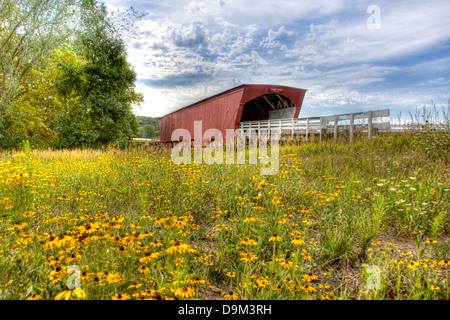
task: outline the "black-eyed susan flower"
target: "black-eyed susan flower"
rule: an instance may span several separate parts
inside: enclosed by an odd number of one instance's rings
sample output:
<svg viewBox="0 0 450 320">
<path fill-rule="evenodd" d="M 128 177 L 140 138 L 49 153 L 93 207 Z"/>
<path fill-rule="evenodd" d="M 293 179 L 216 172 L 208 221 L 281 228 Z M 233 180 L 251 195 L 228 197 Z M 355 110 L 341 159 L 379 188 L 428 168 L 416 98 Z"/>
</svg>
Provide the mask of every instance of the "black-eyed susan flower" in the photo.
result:
<svg viewBox="0 0 450 320">
<path fill-rule="evenodd" d="M 37 294 L 34 293 L 28 297 L 27 298 L 26 300 L 38 300 L 42 299 L 42 296 L 41 296 Z"/>
<path fill-rule="evenodd" d="M 277 261 L 280 265 L 281 266 L 285 269 L 289 270 L 290 269 L 293 267 L 293 262 L 285 260 L 284 258 L 280 258 L 282 259 L 277 259 Z"/>
<path fill-rule="evenodd" d="M 240 241 L 240 243 L 248 246 L 253 246 L 257 245 L 257 242 L 255 240 L 248 238 L 243 239 L 245 240 Z"/>
<path fill-rule="evenodd" d="M 52 235 L 54 234 L 49 234 L 48 241 L 44 246 L 47 248 L 52 249 L 55 247 L 58 248 L 68 245 L 72 244 L 74 241 L 73 237 L 72 237 L 62 234 L 58 236 Z"/>
<path fill-rule="evenodd" d="M 299 236 L 297 237 L 291 241 L 291 243 L 298 246 L 301 245 L 305 244 L 305 242 L 302 237 Z"/>
<path fill-rule="evenodd" d="M 130 295 L 126 294 L 122 294 L 116 293 L 115 295 L 110 298 L 113 300 L 129 300 L 131 298 Z"/>
<path fill-rule="evenodd" d="M 82 289 L 78 288 L 71 290 L 67 290 L 62 292 L 55 296 L 55 300 L 70 300 L 74 298 L 79 299 L 84 299 L 86 298 L 86 294 L 85 293 Z"/>
<path fill-rule="evenodd" d="M 24 217 L 32 217 L 36 216 L 37 212 L 25 212 L 21 215 Z"/>
<path fill-rule="evenodd" d="M 264 210 L 265 208 L 261 206 L 253 206 L 252 209 L 255 210 Z"/>
<path fill-rule="evenodd" d="M 240 261 L 249 262 L 249 261 L 254 262 L 259 258 L 257 256 L 253 256 L 253 253 L 251 252 L 245 251 L 241 253 L 240 252 L 241 259 L 240 257 Z"/>
<path fill-rule="evenodd" d="M 138 268 L 138 272 L 142 273 L 147 274 L 151 273 L 151 271 L 148 267 L 141 265 L 143 266 L 139 266 Z"/>
<path fill-rule="evenodd" d="M 267 277 L 261 277 L 256 280 L 257 287 L 265 287 L 269 285 L 269 281 L 268 281 Z"/>
<path fill-rule="evenodd" d="M 84 281 L 88 279 L 90 275 L 93 275 L 91 274 L 90 274 L 85 271 L 83 271 L 80 276 L 81 280 Z"/>
<path fill-rule="evenodd" d="M 306 293 L 313 293 L 317 291 L 313 286 L 309 285 L 303 285 L 299 287 L 301 288 L 299 289 L 301 289 Z"/>
<path fill-rule="evenodd" d="M 268 240 L 270 242 L 281 242 L 282 240 L 281 236 L 280 238 L 275 232 Z"/>
<path fill-rule="evenodd" d="M 128 289 L 135 289 L 139 288 L 144 284 L 140 283 L 136 282 L 138 281 L 134 281 L 132 285 L 128 286 Z"/>
<path fill-rule="evenodd" d="M 294 283 L 290 283 L 287 287 L 287 289 L 291 292 L 297 292 L 298 290 L 298 289 L 297 285 L 293 282 Z"/>
<path fill-rule="evenodd" d="M 407 265 L 407 267 L 408 269 L 416 271 L 418 269 L 419 263 L 420 262 L 413 261 L 411 262 Z"/>
<path fill-rule="evenodd" d="M 47 261 L 46 263 L 50 266 L 56 265 L 60 263 L 61 263 L 64 258 L 64 256 L 58 257 L 56 257 L 50 256 Z"/>
<path fill-rule="evenodd" d="M 188 285 L 197 286 L 201 284 L 205 284 L 206 282 L 205 280 L 198 278 L 200 277 L 194 277 L 196 278 L 188 279 L 186 282 Z"/>
<path fill-rule="evenodd" d="M 150 246 L 155 247 L 160 247 L 164 245 L 164 241 L 163 239 L 159 239 L 158 241 L 158 239 L 154 241 L 149 243 Z"/>
<path fill-rule="evenodd" d="M 166 248 L 166 253 L 190 253 L 194 253 L 197 251 L 196 250 L 192 248 L 189 244 L 183 243 L 176 239 L 171 241 L 172 246 L 167 249 Z"/>
<path fill-rule="evenodd" d="M 134 299 L 139 300 L 145 300 L 146 298 L 143 294 L 142 296 L 142 292 L 138 292 L 133 294 L 130 296 Z"/>
<path fill-rule="evenodd" d="M 143 257 L 139 259 L 139 263 L 148 263 L 153 261 L 158 258 L 162 254 L 159 252 L 145 252 Z"/>
<path fill-rule="evenodd" d="M 192 287 L 182 287 L 175 290 L 174 295 L 178 298 L 184 299 L 188 299 L 195 295 L 195 289 Z"/>
<path fill-rule="evenodd" d="M 125 279 L 124 278 L 121 274 L 115 271 L 112 271 L 106 275 L 106 280 L 107 280 L 109 284 L 119 283 L 123 283 Z"/>
<path fill-rule="evenodd" d="M 99 229 L 101 227 L 99 222 L 96 222 L 92 223 L 87 223 L 79 227 L 78 228 L 78 229 L 80 232 L 81 233 L 89 234 L 97 232 Z"/>
<path fill-rule="evenodd" d="M 262 190 L 265 183 L 265 180 L 261 180 L 258 185 L 258 190 Z"/>
<path fill-rule="evenodd" d="M 302 253 L 303 257 L 304 260 L 308 260 L 311 261 L 311 257 L 308 251 L 304 249 L 302 249 Z"/>
<path fill-rule="evenodd" d="M 239 297 L 238 293 L 234 293 L 231 291 L 229 292 L 225 295 L 224 296 L 225 299 L 228 300 L 235 300 L 239 299 Z"/>
<path fill-rule="evenodd" d="M 65 272 L 66 267 L 56 266 L 54 270 L 50 272 L 49 276 L 49 280 L 54 283 L 61 281 L 62 277 Z"/>
<path fill-rule="evenodd" d="M 211 254 L 205 254 L 207 253 L 203 254 L 199 257 L 197 258 L 205 261 L 212 257 L 214 256 Z"/>
<path fill-rule="evenodd" d="M 112 248 L 119 253 L 123 253 L 126 252 L 127 248 L 124 246 L 122 245 L 120 246 Z"/>
<path fill-rule="evenodd" d="M 227 276 L 231 278 L 234 278 L 236 276 L 235 272 L 227 272 L 226 275 Z"/>
<path fill-rule="evenodd" d="M 272 204 L 276 204 L 280 203 L 280 198 L 282 197 L 274 197 L 271 201 Z"/>
<path fill-rule="evenodd" d="M 440 287 L 432 285 L 430 288 L 432 291 L 439 291 L 440 289 Z"/>
<path fill-rule="evenodd" d="M 318 280 L 318 276 L 311 273 L 307 274 L 306 273 L 303 277 L 303 281 L 305 282 L 309 282 L 316 281 Z"/>
<path fill-rule="evenodd" d="M 77 253 L 73 253 L 73 254 L 67 257 L 66 259 L 66 263 L 71 263 L 75 261 L 79 261 L 81 259 L 81 255 Z"/>
<path fill-rule="evenodd" d="M 273 287 L 273 290 L 277 292 L 280 292 L 282 288 L 281 285 L 275 285 L 277 286 Z"/>
<path fill-rule="evenodd" d="M 442 260 L 437 263 L 437 264 L 443 266 L 450 266 L 450 260 Z"/>
</svg>

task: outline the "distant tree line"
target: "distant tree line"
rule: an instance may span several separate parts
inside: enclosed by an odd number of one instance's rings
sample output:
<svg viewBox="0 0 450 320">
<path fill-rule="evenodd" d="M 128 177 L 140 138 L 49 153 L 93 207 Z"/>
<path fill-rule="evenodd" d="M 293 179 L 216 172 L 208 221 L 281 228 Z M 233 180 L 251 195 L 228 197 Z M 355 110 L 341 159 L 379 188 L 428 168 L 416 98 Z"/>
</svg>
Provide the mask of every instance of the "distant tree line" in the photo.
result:
<svg viewBox="0 0 450 320">
<path fill-rule="evenodd" d="M 136 73 L 128 62 L 125 44 L 121 37 L 121 32 L 131 29 L 119 21 L 137 20 L 143 16 L 132 9 L 121 13 L 119 20 L 108 17 L 105 5 L 94 0 L 0 0 L 0 148 L 14 148 L 21 144 L 23 140 L 29 140 L 34 147 L 80 148 L 97 148 L 112 142 L 127 141 L 139 134 L 137 120 L 131 109 L 143 102 L 143 96 L 135 92 Z M 128 15 L 131 19 L 123 19 Z"/>
<path fill-rule="evenodd" d="M 157 117 L 136 116 L 136 118 L 138 126 L 138 133 L 136 137 L 143 138 L 154 138 L 159 136 L 159 128 L 158 117 Z"/>
</svg>

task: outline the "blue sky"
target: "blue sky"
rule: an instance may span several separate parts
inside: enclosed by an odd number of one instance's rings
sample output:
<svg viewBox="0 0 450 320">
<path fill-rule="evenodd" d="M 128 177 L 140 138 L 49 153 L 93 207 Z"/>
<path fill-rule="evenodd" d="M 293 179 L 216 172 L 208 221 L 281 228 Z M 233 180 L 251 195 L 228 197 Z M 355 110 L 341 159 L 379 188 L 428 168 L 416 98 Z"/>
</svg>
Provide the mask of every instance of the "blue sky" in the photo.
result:
<svg viewBox="0 0 450 320">
<path fill-rule="evenodd" d="M 137 73 L 137 91 L 144 94 L 145 102 L 135 110 L 136 115 L 161 116 L 194 102 L 241 84 L 277 84 L 307 89 L 300 117 L 336 114 L 390 108 L 392 117 L 405 116 L 433 100 L 439 111 L 443 108 L 447 109 L 450 97 L 450 1 L 350 1 L 328 0 L 304 1 L 295 0 L 271 1 L 267 0 L 151 1 L 104 0 L 110 11 L 131 7 L 149 14 L 136 25 L 140 35 L 138 39 L 127 38 L 128 59 Z M 366 9 L 375 4 L 380 10 L 379 30 L 367 27 L 367 21 L 375 13 Z"/>
</svg>

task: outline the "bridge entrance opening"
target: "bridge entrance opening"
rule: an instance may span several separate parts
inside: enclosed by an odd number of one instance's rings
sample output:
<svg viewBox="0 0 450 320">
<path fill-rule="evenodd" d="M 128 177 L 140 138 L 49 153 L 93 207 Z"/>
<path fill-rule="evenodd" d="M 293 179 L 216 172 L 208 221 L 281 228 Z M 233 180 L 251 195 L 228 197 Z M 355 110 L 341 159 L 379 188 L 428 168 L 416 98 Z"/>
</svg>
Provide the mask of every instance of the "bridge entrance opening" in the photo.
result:
<svg viewBox="0 0 450 320">
<path fill-rule="evenodd" d="M 246 103 L 243 110 L 241 118 L 241 122 L 248 121 L 258 121 L 265 120 L 280 119 L 293 118 L 295 112 L 296 106 L 290 99 L 283 95 L 276 93 L 271 94 L 266 94 L 255 98 Z"/>
</svg>

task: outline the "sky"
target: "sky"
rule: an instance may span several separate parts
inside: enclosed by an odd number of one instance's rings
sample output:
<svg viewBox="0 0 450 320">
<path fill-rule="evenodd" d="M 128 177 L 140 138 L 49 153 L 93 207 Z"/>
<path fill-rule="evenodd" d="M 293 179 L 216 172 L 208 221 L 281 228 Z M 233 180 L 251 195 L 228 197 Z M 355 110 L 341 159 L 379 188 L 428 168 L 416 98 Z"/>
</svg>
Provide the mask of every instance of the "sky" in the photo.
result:
<svg viewBox="0 0 450 320">
<path fill-rule="evenodd" d="M 131 7 L 147 15 L 135 24 L 136 36 L 125 37 L 129 61 L 137 73 L 136 90 L 144 95 L 145 102 L 133 110 L 136 115 L 159 117 L 207 97 L 243 84 L 266 84 L 290 86 L 307 90 L 299 117 L 308 117 L 384 109 L 390 109 L 391 117 L 409 118 L 409 114 L 425 107 L 430 109 L 433 102 L 438 112 L 447 111 L 450 101 L 450 0 L 414 1 L 362 1 L 320 0 L 311 1 L 287 0 L 222 0 L 196 1 L 108 0 L 104 2 L 112 13 Z"/>
</svg>

